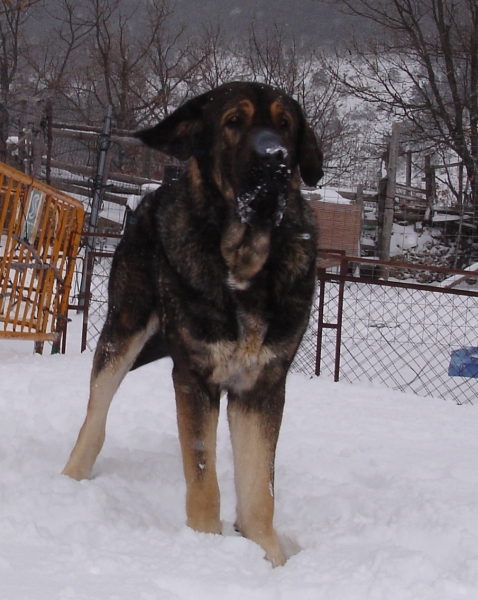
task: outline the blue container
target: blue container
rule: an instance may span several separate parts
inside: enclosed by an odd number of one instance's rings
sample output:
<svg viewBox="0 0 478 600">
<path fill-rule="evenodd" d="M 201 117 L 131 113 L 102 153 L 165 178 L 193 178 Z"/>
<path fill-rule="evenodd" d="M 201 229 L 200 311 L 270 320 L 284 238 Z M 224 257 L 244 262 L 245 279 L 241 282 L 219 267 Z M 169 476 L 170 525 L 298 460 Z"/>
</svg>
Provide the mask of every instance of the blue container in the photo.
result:
<svg viewBox="0 0 478 600">
<path fill-rule="evenodd" d="M 451 353 L 451 358 L 448 370 L 448 375 L 453 376 L 473 378 L 478 378 L 478 347 L 472 347 L 468 348 L 463 348 L 459 350 L 456 350 Z"/>
</svg>

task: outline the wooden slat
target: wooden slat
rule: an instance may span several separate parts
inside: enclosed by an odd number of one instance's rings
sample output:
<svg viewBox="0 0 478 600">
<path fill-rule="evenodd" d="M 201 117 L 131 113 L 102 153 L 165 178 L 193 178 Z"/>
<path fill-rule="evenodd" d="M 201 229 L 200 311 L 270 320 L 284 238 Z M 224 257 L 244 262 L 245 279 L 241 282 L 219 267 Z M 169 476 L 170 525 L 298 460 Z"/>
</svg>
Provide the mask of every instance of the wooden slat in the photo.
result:
<svg viewBox="0 0 478 600">
<path fill-rule="evenodd" d="M 326 249 L 332 251 L 345 251 L 346 255 L 356 256 L 359 250 L 361 228 L 362 212 L 361 208 L 355 205 L 316 201 L 309 201 L 317 217 L 318 233 L 319 234 L 318 245 L 319 250 Z"/>
</svg>

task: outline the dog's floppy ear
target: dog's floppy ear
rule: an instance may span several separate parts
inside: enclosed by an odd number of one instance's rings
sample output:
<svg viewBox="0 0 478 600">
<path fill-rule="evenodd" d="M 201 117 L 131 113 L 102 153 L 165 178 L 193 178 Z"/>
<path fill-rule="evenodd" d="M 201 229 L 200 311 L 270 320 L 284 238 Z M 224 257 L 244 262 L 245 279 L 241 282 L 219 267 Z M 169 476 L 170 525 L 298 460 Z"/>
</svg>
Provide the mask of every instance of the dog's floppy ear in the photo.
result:
<svg viewBox="0 0 478 600">
<path fill-rule="evenodd" d="M 305 184 L 314 187 L 323 176 L 323 155 L 318 143 L 315 135 L 311 127 L 306 121 L 300 105 L 296 102 L 296 107 L 298 112 L 300 125 L 299 130 L 298 153 L 298 160 L 301 176 Z"/>
<path fill-rule="evenodd" d="M 205 103 L 208 99 L 208 94 L 207 93 L 190 100 L 181 106 L 157 125 L 151 128 L 144 129 L 134 133 L 134 136 L 138 138 L 148 146 L 183 161 L 191 157 L 193 153 L 194 143 L 193 145 L 194 135 L 200 128 L 202 116 L 202 109 Z"/>
</svg>

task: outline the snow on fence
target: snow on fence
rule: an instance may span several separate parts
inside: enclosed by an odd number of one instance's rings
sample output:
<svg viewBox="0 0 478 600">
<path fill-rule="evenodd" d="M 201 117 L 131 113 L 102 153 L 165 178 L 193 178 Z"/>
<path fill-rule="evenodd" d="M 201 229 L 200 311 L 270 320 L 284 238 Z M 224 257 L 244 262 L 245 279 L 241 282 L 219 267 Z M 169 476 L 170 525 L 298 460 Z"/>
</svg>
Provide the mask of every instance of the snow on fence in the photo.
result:
<svg viewBox="0 0 478 600">
<path fill-rule="evenodd" d="M 0 337 L 28 339 L 39 341 L 58 341 L 65 326 L 75 260 L 80 242 L 84 213 L 82 203 L 0 162 Z"/>
</svg>

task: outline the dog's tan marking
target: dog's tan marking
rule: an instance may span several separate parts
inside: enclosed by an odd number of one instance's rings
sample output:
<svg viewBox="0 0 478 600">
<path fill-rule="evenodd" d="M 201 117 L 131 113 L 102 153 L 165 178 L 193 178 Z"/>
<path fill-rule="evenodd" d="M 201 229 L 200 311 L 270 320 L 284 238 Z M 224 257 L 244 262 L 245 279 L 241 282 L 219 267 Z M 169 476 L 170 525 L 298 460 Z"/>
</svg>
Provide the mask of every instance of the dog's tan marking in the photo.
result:
<svg viewBox="0 0 478 600">
<path fill-rule="evenodd" d="M 249 286 L 249 280 L 257 274 L 263 267 L 269 255 L 270 247 L 270 232 L 267 230 L 255 230 L 248 225 L 235 220 L 227 229 L 223 235 L 221 242 L 221 251 L 225 261 L 229 269 L 229 276 L 228 280 L 229 284 L 232 288 L 245 289 Z"/>
<path fill-rule="evenodd" d="M 221 165 L 216 163 L 213 169 L 213 178 L 218 188 L 222 193 L 224 197 L 231 202 L 235 202 L 235 193 L 233 188 L 231 184 L 224 179 L 222 170 Z"/>
<path fill-rule="evenodd" d="M 301 187 L 301 177 L 299 167 L 297 166 L 295 170 L 292 174 L 291 181 L 291 190 L 296 191 L 300 191 Z"/>
<path fill-rule="evenodd" d="M 223 129 L 223 140 L 227 147 L 237 147 L 240 142 L 243 132 L 249 128 L 252 122 L 254 116 L 255 110 L 253 103 L 248 100 L 242 100 L 223 114 L 221 118 L 220 124 Z M 218 147 L 218 155 L 222 153 L 222 148 Z M 234 126 L 228 128 L 228 124 L 232 125 L 236 122 Z"/>
<path fill-rule="evenodd" d="M 105 349 L 110 355 L 110 359 L 107 365 L 97 373 L 97 369 L 93 368 L 90 383 L 90 394 L 86 418 L 80 430 L 76 444 L 62 473 L 76 480 L 86 479 L 90 476 L 92 468 L 104 442 L 107 414 L 113 397 L 123 379 L 146 342 L 157 330 L 159 322 L 155 315 L 150 321 L 146 329 L 138 333 L 123 344 L 121 348 L 103 348 L 99 342 L 95 355 L 95 361 Z"/>
<path fill-rule="evenodd" d="M 273 121 L 276 126 L 280 126 L 280 122 L 285 119 L 290 126 L 294 123 L 294 119 L 291 113 L 287 111 L 284 105 L 281 101 L 277 100 L 271 103 L 270 109 L 271 117 Z"/>
<path fill-rule="evenodd" d="M 175 387 L 179 436 L 182 451 L 183 465 L 187 489 L 186 500 L 187 525 L 197 531 L 209 533 L 221 533 L 222 528 L 220 518 L 220 495 L 216 472 L 216 434 L 218 419 L 218 410 L 213 407 L 206 409 L 207 413 L 202 415 L 202 426 L 198 430 L 197 417 L 194 413 L 193 387 L 176 374 L 173 378 Z"/>
<path fill-rule="evenodd" d="M 230 390 L 239 393 L 252 389 L 265 366 L 276 358 L 276 352 L 270 347 L 264 344 L 264 339 L 267 332 L 267 325 L 261 320 L 251 315 L 241 314 L 239 325 L 241 330 L 240 337 L 237 341 L 221 341 L 214 343 L 199 342 L 193 339 L 187 330 L 183 329 L 181 333 L 186 345 L 194 351 L 194 362 L 210 373 L 209 381 L 223 389 Z"/>
<path fill-rule="evenodd" d="M 263 369 L 275 356 L 272 349 L 263 345 L 261 337 L 250 334 L 246 339 L 235 342 L 221 342 L 207 345 L 211 362 L 214 366 L 210 380 L 225 389 L 229 389 L 239 393 L 252 389 Z"/>
<path fill-rule="evenodd" d="M 221 126 L 224 126 L 232 118 L 236 116 L 240 116 L 246 118 L 246 124 L 250 124 L 253 118 L 255 112 L 255 108 L 253 104 L 250 100 L 245 99 L 238 102 L 235 106 L 228 110 L 222 115 L 221 122 Z"/>
<path fill-rule="evenodd" d="M 275 449 L 275 445 L 266 439 L 265 430 L 261 421 L 261 415 L 252 411 L 247 412 L 237 407 L 233 401 L 228 407 L 228 416 L 234 457 L 235 473 L 235 481 L 237 500 L 237 527 L 243 535 L 259 544 L 266 551 L 266 558 L 275 566 L 284 565 L 286 559 L 279 545 L 277 537 L 273 527 L 274 505 L 274 474 L 273 469 Z"/>
<path fill-rule="evenodd" d="M 260 318 L 241 312 L 239 322 L 241 332 L 239 341 L 234 343 L 224 342 L 208 345 L 214 367 L 211 378 L 214 383 L 238 393 L 251 389 L 255 384 L 264 367 L 274 359 L 275 355 L 272 349 L 264 344 L 264 339 L 267 332 L 267 326 Z"/>
<path fill-rule="evenodd" d="M 202 178 L 200 172 L 199 166 L 195 157 L 191 157 L 189 164 L 189 175 L 192 186 L 195 190 L 200 190 L 203 186 Z"/>
</svg>

